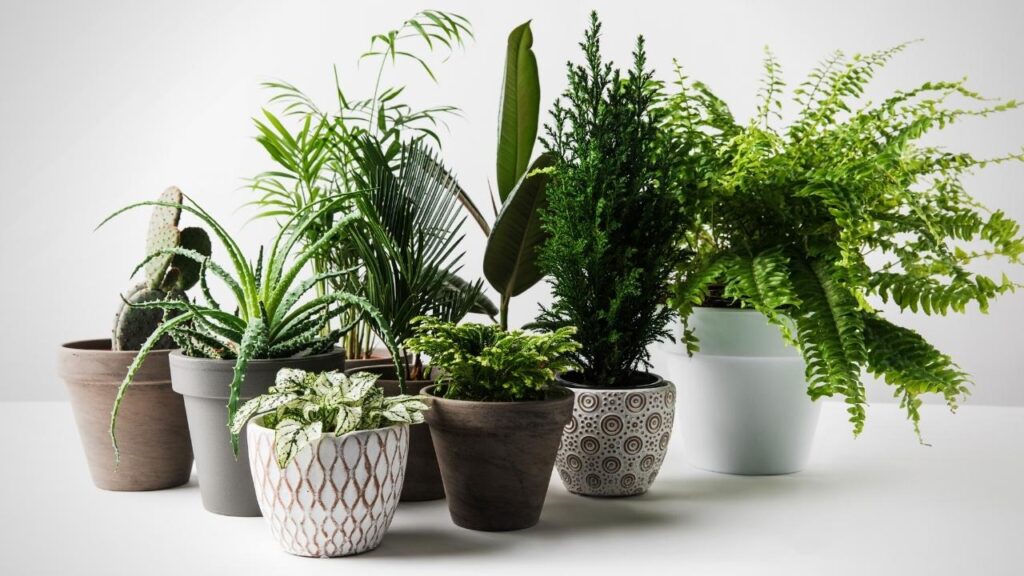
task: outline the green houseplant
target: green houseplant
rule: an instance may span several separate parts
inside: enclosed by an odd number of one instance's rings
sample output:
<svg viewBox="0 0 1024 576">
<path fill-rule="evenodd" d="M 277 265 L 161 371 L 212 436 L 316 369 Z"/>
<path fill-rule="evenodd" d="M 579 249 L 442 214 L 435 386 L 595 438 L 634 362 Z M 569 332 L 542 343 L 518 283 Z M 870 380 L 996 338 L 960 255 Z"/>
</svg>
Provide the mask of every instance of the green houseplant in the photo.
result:
<svg viewBox="0 0 1024 576">
<path fill-rule="evenodd" d="M 163 321 L 164 313 L 158 309 L 144 309 L 132 305 L 157 300 L 186 298 L 185 292 L 198 282 L 198 267 L 192 260 L 170 256 L 149 261 L 144 279 L 122 296 L 110 338 L 72 342 L 62 345 L 58 357 L 59 373 L 66 384 L 93 482 L 97 487 L 110 490 L 153 490 L 185 484 L 190 477 L 193 459 L 183 401 L 171 388 L 168 354 L 174 343 L 169 337 L 161 338 L 136 373 L 136 382 L 148 392 L 128 399 L 122 423 L 123 440 L 118 461 L 110 449 L 110 438 L 106 419 L 119 387 L 141 346 Z M 146 237 L 146 255 L 178 245 L 208 257 L 211 248 L 208 236 L 200 227 L 178 228 L 181 211 L 182 192 L 174 186 L 161 193 L 160 201 L 169 204 L 153 208 Z"/>
<path fill-rule="evenodd" d="M 663 305 L 667 295 L 666 284 L 675 263 L 682 215 L 673 186 L 674 157 L 666 146 L 659 86 L 647 66 L 643 38 L 638 38 L 630 71 L 624 76 L 601 58 L 599 20 L 594 12 L 582 46 L 586 63 L 568 66 L 569 87 L 554 107 L 543 144 L 556 157 L 546 189 L 547 207 L 540 213 L 547 239 L 540 251 L 540 267 L 549 274 L 555 302 L 539 318 L 540 325 L 575 325 L 581 347 L 573 356 L 580 370 L 561 374 L 561 382 L 576 392 L 575 423 L 596 418 L 595 406 L 615 406 L 617 423 L 599 437 L 581 435 L 577 426 L 565 436 L 558 460 L 559 470 L 570 491 L 592 495 L 623 495 L 643 493 L 657 473 L 672 428 L 674 385 L 639 369 L 650 362 L 647 346 L 667 336 L 666 325 L 674 312 Z M 650 425 L 645 437 L 627 435 L 620 424 L 641 420 Z M 640 459 L 626 457 L 624 442 L 629 439 L 629 449 L 644 452 Z M 631 412 L 621 400 L 631 394 L 636 410 Z M 645 462 L 643 470 L 626 462 Z M 596 437 L 601 449 L 591 442 Z"/>
<path fill-rule="evenodd" d="M 425 10 L 414 15 L 397 28 L 372 36 L 369 50 L 358 60 L 370 62 L 376 73 L 371 96 L 358 99 L 346 90 L 335 69 L 333 88 L 337 98 L 333 106 L 322 107 L 296 86 L 283 81 L 268 82 L 263 85 L 272 92 L 269 104 L 280 112 L 263 110 L 262 117 L 255 120 L 258 142 L 275 163 L 274 169 L 261 173 L 251 180 L 251 189 L 260 196 L 248 203 L 259 210 L 256 217 L 287 218 L 308 204 L 341 197 L 358 188 L 355 177 L 359 169 L 358 157 L 361 138 L 368 137 L 376 139 L 387 162 L 394 167 L 398 164 L 403 144 L 411 140 L 430 140 L 439 150 L 443 144 L 436 129 L 459 110 L 449 104 L 415 109 L 405 101 L 405 85 L 388 85 L 386 72 L 390 66 L 402 61 L 411 62 L 428 77 L 436 82 L 436 72 L 430 57 L 436 55 L 448 56 L 472 36 L 471 24 L 463 16 L 438 10 Z M 346 271 L 317 282 L 318 294 L 336 291 L 361 293 L 365 273 L 354 247 L 342 237 L 311 260 L 315 273 Z M 375 339 L 371 323 L 358 321 L 362 314 L 358 308 L 352 308 L 337 320 L 342 325 L 355 322 L 344 338 L 347 360 L 351 366 L 378 364 L 387 359 L 375 354 Z M 320 220 L 308 228 L 304 242 L 313 243 L 332 227 L 336 219 L 356 211 L 352 202 L 339 204 L 334 213 L 325 213 Z M 477 220 L 482 221 L 479 212 L 464 193 L 459 197 Z"/>
<path fill-rule="evenodd" d="M 426 415 L 436 447 L 451 517 L 457 525 L 471 529 L 494 531 L 523 529 L 535 525 L 540 517 L 562 431 L 572 414 L 572 394 L 555 383 L 555 373 L 573 367 L 572 356 L 579 346 L 572 338 L 575 330 L 566 326 L 548 334 L 503 330 L 500 326 L 469 323 L 457 325 L 434 318 L 419 318 L 416 323 L 416 335 L 405 342 L 410 349 L 427 354 L 440 373 L 436 384 L 423 392 L 431 398 L 432 409 Z"/>
<path fill-rule="evenodd" d="M 260 507 L 273 535 L 287 552 L 303 556 L 330 557 L 362 553 L 376 548 L 385 535 L 398 504 L 403 485 L 409 439 L 409 425 L 422 422 L 427 406 L 419 396 L 385 396 L 374 374 L 358 373 L 347 376 L 341 372 L 314 373 L 282 368 L 268 392 L 247 402 L 240 408 L 233 429 L 237 434 L 247 422 L 249 459 Z M 352 487 L 344 492 L 330 487 Z"/>
<path fill-rule="evenodd" d="M 864 369 L 889 383 L 917 431 L 922 394 L 940 394 L 952 410 L 968 391 L 968 376 L 949 358 L 914 331 L 893 322 L 878 308 L 878 302 L 894 302 L 900 309 L 937 315 L 964 311 L 973 303 L 984 312 L 991 299 L 1016 287 L 1005 275 L 998 279 L 978 270 L 975 262 L 993 257 L 1018 265 L 1024 246 L 1019 227 L 1002 212 L 985 210 L 966 190 L 963 176 L 993 163 L 1024 159 L 1021 153 L 987 160 L 929 145 L 924 139 L 933 132 L 970 117 L 984 117 L 1017 107 L 1019 103 L 984 100 L 961 81 L 931 82 L 893 93 L 881 101 L 863 103 L 860 98 L 872 77 L 906 45 L 849 59 L 838 51 L 825 61 L 793 93 L 799 111 L 787 128 L 776 127 L 783 107 L 781 69 L 769 52 L 757 115 L 748 122 L 735 121 L 727 106 L 704 86 L 681 78 L 667 105 L 671 111 L 668 123 L 680 148 L 687 149 L 682 190 L 700 210 L 702 229 L 693 238 L 696 249 L 681 266 L 672 301 L 687 325 L 684 336 L 690 348 L 716 346 L 724 318 L 748 314 L 779 329 L 777 350 L 784 340 L 798 349 L 805 367 L 804 378 L 793 377 L 796 394 L 805 391 L 812 398 L 844 396 L 855 435 L 864 429 L 866 398 L 861 376 Z M 750 411 L 730 404 L 721 412 L 747 415 Z M 751 437 L 764 434 L 760 428 L 746 430 Z"/>
<path fill-rule="evenodd" d="M 134 307 L 160 309 L 170 316 L 144 342 L 119 388 L 110 420 L 110 436 L 117 454 L 116 427 L 120 406 L 132 380 L 155 345 L 168 333 L 182 349 L 169 355 L 173 389 L 185 396 L 185 405 L 196 459 L 203 472 L 202 493 L 204 505 L 211 511 L 231 515 L 255 515 L 259 513 L 251 485 L 245 451 L 239 452 L 239 436 L 229 430 L 241 400 L 266 392 L 279 368 L 327 369 L 343 367 L 344 353 L 334 346 L 347 327 L 326 330 L 330 322 L 354 305 L 363 310 L 371 322 L 382 323 L 379 313 L 365 299 L 351 293 L 333 292 L 302 300 L 318 281 L 342 272 L 329 272 L 299 280 L 302 270 L 318 252 L 352 227 L 357 218 L 354 214 L 338 220 L 317 242 L 304 247 L 292 256 L 308 229 L 345 199 L 309 205 L 291 217 L 276 236 L 266 257 L 261 249 L 257 259 L 247 259 L 238 244 L 215 219 L 187 196 L 182 205 L 159 201 L 132 204 L 112 214 L 102 224 L 127 211 L 146 206 L 178 206 L 208 226 L 223 247 L 231 263 L 233 274 L 205 255 L 181 246 L 162 249 L 147 256 L 137 270 L 166 255 L 187 257 L 198 263 L 202 302 L 174 299 L 135 303 Z M 226 312 L 213 296 L 208 281 L 211 275 L 221 282 L 233 299 L 234 312 Z M 378 331 L 392 349 L 395 343 L 385 328 Z"/>
<path fill-rule="evenodd" d="M 460 210 L 456 180 L 421 141 L 414 141 L 403 148 L 397 167 L 392 167 L 379 140 L 368 136 L 361 140 L 357 156 L 361 166 L 354 174 L 359 191 L 353 199 L 362 220 L 353 230 L 352 243 L 365 271 L 363 292 L 367 300 L 381 312 L 383 326 L 394 338 L 400 352 L 393 365 L 369 365 L 357 369 L 382 374 L 379 384 L 390 394 L 417 392 L 433 383 L 430 371 L 425 369 L 419 354 L 410 353 L 404 342 L 413 335 L 413 319 L 429 314 L 451 321 L 458 321 L 472 311 L 487 311 L 478 306 L 484 300 L 481 281 L 466 283 L 457 279 L 462 253 L 458 251 L 462 238 L 460 231 L 466 217 Z M 413 426 L 411 431 L 410 454 L 403 500 L 428 500 L 444 497 L 444 489 L 429 431 L 426 426 Z M 396 375 L 394 366 L 398 366 L 402 372 Z"/>
</svg>

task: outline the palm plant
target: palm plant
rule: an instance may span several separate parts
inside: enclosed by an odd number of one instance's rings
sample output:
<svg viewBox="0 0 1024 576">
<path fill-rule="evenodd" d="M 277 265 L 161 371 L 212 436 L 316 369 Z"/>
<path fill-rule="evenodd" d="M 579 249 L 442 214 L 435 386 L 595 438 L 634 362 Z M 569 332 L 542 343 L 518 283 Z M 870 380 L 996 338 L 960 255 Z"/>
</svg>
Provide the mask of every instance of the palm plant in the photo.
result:
<svg viewBox="0 0 1024 576">
<path fill-rule="evenodd" d="M 481 307 L 489 301 L 482 297 L 482 282 L 465 283 L 457 275 L 463 253 L 457 251 L 463 237 L 460 230 L 467 217 L 461 214 L 454 188 L 458 186 L 454 178 L 420 140 L 403 149 L 397 170 L 393 169 L 380 140 L 367 136 L 361 139 L 357 154 L 361 168 L 355 172 L 359 190 L 355 195 L 355 203 L 363 220 L 353 231 L 352 241 L 365 269 L 365 297 L 382 314 L 384 326 L 401 348 L 406 340 L 413 335 L 415 317 L 430 315 L 449 321 L 457 321 L 471 312 L 497 313 L 492 307 Z M 407 358 L 403 348 L 406 378 L 417 380 L 424 376 L 418 354 L 414 359 Z"/>
<path fill-rule="evenodd" d="M 267 82 L 263 85 L 274 92 L 269 103 L 282 106 L 284 117 L 264 109 L 262 119 L 256 119 L 257 140 L 278 166 L 256 176 L 249 185 L 260 196 L 248 204 L 260 208 L 255 217 L 288 218 L 308 205 L 346 194 L 353 186 L 351 173 L 358 166 L 351 152 L 358 139 L 367 134 L 379 139 L 390 162 L 395 163 L 405 139 L 428 139 L 442 146 L 436 130 L 446 117 L 458 113 L 456 107 L 445 105 L 416 109 L 401 101 L 404 86 L 385 86 L 384 75 L 388 64 L 403 60 L 415 62 L 431 79 L 436 81 L 435 71 L 420 50 L 430 53 L 444 51 L 446 57 L 473 35 L 468 20 L 456 14 L 435 10 L 425 10 L 404 21 L 399 28 L 371 36 L 370 49 L 359 58 L 379 60 L 372 97 L 354 100 L 346 96 L 335 69 L 334 84 L 337 99 L 335 111 L 324 110 L 297 87 L 284 81 Z M 358 257 L 349 243 L 338 242 L 314 257 L 312 266 L 318 275 L 334 269 L 349 271 L 318 282 L 317 289 L 321 295 L 332 290 L 358 292 L 362 284 Z M 346 352 L 350 358 L 367 357 L 373 349 L 372 326 L 357 321 L 345 340 Z M 335 213 L 327 213 L 308 230 L 305 242 L 312 243 L 331 227 L 335 219 L 351 213 L 351 203 L 340 203 Z M 360 313 L 354 309 L 341 316 L 342 323 L 351 323 Z M 482 218 L 464 193 L 463 198 L 478 220 Z M 288 128 L 285 116 L 297 117 L 296 128 Z"/>
<path fill-rule="evenodd" d="M 166 319 L 147 339 L 132 363 L 118 391 L 111 416 L 110 435 L 116 453 L 116 422 L 122 400 L 135 375 L 149 353 L 164 335 L 169 334 L 187 355 L 215 359 L 233 359 L 235 363 L 228 404 L 228 426 L 232 423 L 238 408 L 240 390 L 249 360 L 280 358 L 317 354 L 329 351 L 352 324 L 328 330 L 330 322 L 354 306 L 367 317 L 390 350 L 396 350 L 395 342 L 377 309 L 361 296 L 346 292 L 329 292 L 302 300 L 317 283 L 348 272 L 344 270 L 319 273 L 300 281 L 299 277 L 306 265 L 359 221 L 354 213 L 338 220 L 314 242 L 301 247 L 292 259 L 292 253 L 314 226 L 349 198 L 342 198 L 307 205 L 289 218 L 274 239 L 266 259 L 262 247 L 256 260 L 247 259 L 238 244 L 215 219 L 190 198 L 185 195 L 183 204 L 154 201 L 131 204 L 108 216 L 99 226 L 125 212 L 145 206 L 163 206 L 185 210 L 207 225 L 220 242 L 230 261 L 233 274 L 200 252 L 180 247 L 164 249 L 148 255 L 135 271 L 142 269 L 150 261 L 170 255 L 192 259 L 200 265 L 200 285 L 204 303 L 170 299 L 133 304 L 136 308 L 163 309 Z M 226 312 L 211 294 L 208 281 L 210 275 L 221 281 L 234 298 L 234 312 Z M 237 455 L 238 437 L 234 431 L 231 435 L 232 447 Z"/>
<path fill-rule="evenodd" d="M 962 312 L 973 302 L 984 312 L 991 299 L 1018 286 L 1004 275 L 999 280 L 971 269 L 976 261 L 996 257 L 1019 265 L 1024 248 L 1019 226 L 999 210 L 988 211 L 966 192 L 962 177 L 989 164 L 1024 159 L 1024 153 L 986 160 L 921 143 L 923 136 L 969 117 L 985 117 L 1020 106 L 1016 101 L 988 101 L 966 87 L 964 81 L 925 83 L 907 91 L 898 91 L 878 103 L 857 103 L 874 74 L 906 46 L 848 58 L 838 51 L 816 69 L 793 93 L 800 112 L 786 130 L 774 127 L 783 107 L 781 69 L 769 52 L 757 115 L 746 124 L 736 121 L 726 105 L 705 86 L 679 75 L 678 90 L 668 101 L 668 124 L 681 160 L 678 176 L 684 199 L 699 210 L 702 224 L 689 239 L 690 257 L 681 263 L 673 301 L 684 321 L 694 307 L 715 298 L 760 311 L 803 354 L 810 397 L 844 395 L 855 434 L 864 429 L 866 397 L 860 374 L 865 369 L 890 383 L 918 433 L 921 394 L 939 393 L 953 410 L 968 390 L 969 377 L 949 358 L 914 331 L 890 322 L 869 298 L 892 301 L 902 309 L 931 314 Z M 956 98 L 979 105 L 960 108 L 947 103 Z M 685 336 L 691 352 L 698 346 L 693 333 Z"/>
</svg>

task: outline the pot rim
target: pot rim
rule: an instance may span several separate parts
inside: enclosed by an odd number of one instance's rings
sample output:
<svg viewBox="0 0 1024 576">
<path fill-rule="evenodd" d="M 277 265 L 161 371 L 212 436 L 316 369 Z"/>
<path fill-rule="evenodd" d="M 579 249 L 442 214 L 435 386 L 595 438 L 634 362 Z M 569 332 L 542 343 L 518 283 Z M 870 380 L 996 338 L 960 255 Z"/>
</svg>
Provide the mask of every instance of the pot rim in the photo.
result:
<svg viewBox="0 0 1024 576">
<path fill-rule="evenodd" d="M 410 423 L 398 422 L 394 422 L 387 426 L 370 429 L 353 430 L 340 436 L 335 436 L 330 433 L 322 435 L 317 441 L 325 439 L 344 440 L 350 436 L 362 433 L 371 433 L 385 431 L 394 428 L 399 429 L 403 427 L 409 427 Z M 246 424 L 246 428 L 253 426 L 261 431 L 270 432 L 274 432 L 277 430 L 264 425 L 263 421 L 267 413 L 263 413 L 252 417 Z"/>
<path fill-rule="evenodd" d="M 140 350 L 112 350 L 112 340 L 109 338 L 98 338 L 74 340 L 61 343 L 59 347 L 61 351 L 71 352 L 81 354 L 129 354 L 133 356 L 138 354 Z M 149 353 L 150 355 L 155 354 L 168 354 L 176 350 L 175 348 L 154 348 Z"/>
<path fill-rule="evenodd" d="M 576 389 L 592 391 L 599 391 L 614 392 L 657 389 L 668 385 L 672 383 L 654 372 L 644 371 L 634 371 L 634 372 L 651 376 L 657 379 L 653 383 L 633 386 L 612 387 L 598 386 L 589 384 L 573 382 L 564 378 L 562 374 L 571 373 L 569 372 L 578 373 L 577 371 L 570 371 L 562 373 L 556 374 L 556 378 L 560 385 L 569 389 Z"/>
<path fill-rule="evenodd" d="M 562 395 L 557 397 L 540 400 L 502 401 L 487 401 L 473 400 L 451 399 L 435 395 L 434 390 L 440 384 L 433 384 L 422 389 L 420 393 L 428 396 L 433 400 L 445 402 L 460 403 L 464 405 L 495 406 L 534 406 L 545 404 L 556 403 L 568 399 L 572 399 L 574 395 L 567 387 L 555 382 L 549 389 L 559 391 Z"/>
<path fill-rule="evenodd" d="M 264 366 L 285 361 L 295 361 L 319 359 L 338 355 L 345 356 L 345 350 L 341 347 L 335 346 L 332 350 L 324 353 L 313 355 L 266 359 L 250 359 L 247 366 Z M 196 363 L 212 363 L 226 365 L 234 365 L 238 359 L 219 359 L 191 356 L 185 355 L 181 349 L 174 349 L 169 351 L 169 356 L 179 362 Z"/>
</svg>

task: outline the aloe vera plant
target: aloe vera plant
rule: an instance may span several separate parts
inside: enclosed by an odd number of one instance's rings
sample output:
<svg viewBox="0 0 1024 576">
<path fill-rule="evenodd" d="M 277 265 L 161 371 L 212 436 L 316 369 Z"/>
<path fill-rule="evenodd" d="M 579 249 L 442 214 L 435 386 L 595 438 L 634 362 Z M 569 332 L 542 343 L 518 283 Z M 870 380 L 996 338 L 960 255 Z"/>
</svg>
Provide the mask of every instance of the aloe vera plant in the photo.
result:
<svg viewBox="0 0 1024 576">
<path fill-rule="evenodd" d="M 288 465 L 299 451 L 326 435 L 338 437 L 354 431 L 375 429 L 394 423 L 418 424 L 424 422 L 422 412 L 428 408 L 424 401 L 427 397 L 418 395 L 385 396 L 381 387 L 375 385 L 379 375 L 365 372 L 356 373 L 349 376 L 337 371 L 318 373 L 286 368 L 278 372 L 274 385 L 267 393 L 246 402 L 238 411 L 231 427 L 231 434 L 238 435 L 249 420 L 258 415 L 264 414 L 262 425 L 275 430 L 274 451 L 278 466 L 283 469 Z"/>
<path fill-rule="evenodd" d="M 300 281 L 298 276 L 312 259 L 357 222 L 359 216 L 351 214 L 338 219 L 312 244 L 301 244 L 309 229 L 348 198 L 307 205 L 287 220 L 274 239 L 267 258 L 262 247 L 256 260 L 247 259 L 238 244 L 214 218 L 190 198 L 184 195 L 181 205 L 158 201 L 139 202 L 125 207 L 108 216 L 97 228 L 121 214 L 144 206 L 178 206 L 207 225 L 227 253 L 233 274 L 201 253 L 181 247 L 166 248 L 151 253 L 136 268 L 135 273 L 153 260 L 171 255 L 189 258 L 199 263 L 199 282 L 204 303 L 194 303 L 188 300 L 160 300 L 132 305 L 141 308 L 155 308 L 177 314 L 162 323 L 143 344 L 119 388 L 111 414 L 110 437 L 117 457 L 116 422 L 122 400 L 136 373 L 149 353 L 165 334 L 169 334 L 188 356 L 235 360 L 228 404 L 228 426 L 232 424 L 238 409 L 240 391 L 249 361 L 317 354 L 329 351 L 352 324 L 329 330 L 330 321 L 354 307 L 361 311 L 396 358 L 395 342 L 380 313 L 362 297 L 346 292 L 330 292 L 303 299 L 318 283 L 346 272 L 334 271 L 316 274 Z M 235 312 L 226 312 L 211 294 L 208 281 L 210 274 L 224 284 L 234 298 Z M 238 435 L 231 433 L 231 444 L 236 456 L 238 451 Z"/>
</svg>

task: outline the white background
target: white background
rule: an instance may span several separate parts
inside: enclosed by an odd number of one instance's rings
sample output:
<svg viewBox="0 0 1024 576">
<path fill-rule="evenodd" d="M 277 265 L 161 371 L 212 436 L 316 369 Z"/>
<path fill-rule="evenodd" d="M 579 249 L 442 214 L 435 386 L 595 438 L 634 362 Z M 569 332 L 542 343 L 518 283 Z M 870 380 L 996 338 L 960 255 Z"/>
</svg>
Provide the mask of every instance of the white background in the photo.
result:
<svg viewBox="0 0 1024 576">
<path fill-rule="evenodd" d="M 393 28 L 418 9 L 433 7 L 459 12 L 472 20 L 478 38 L 438 68 L 437 86 L 408 65 L 390 73 L 391 80 L 406 79 L 408 100 L 417 105 L 454 104 L 464 110 L 446 132 L 444 158 L 480 205 L 487 207 L 488 182 L 493 183 L 495 127 L 506 36 L 515 25 L 532 18 L 545 110 L 564 87 L 564 61 L 574 58 L 591 7 L 599 10 L 604 22 L 606 55 L 625 65 L 636 33 L 646 34 L 652 63 L 667 78 L 673 56 L 728 101 L 739 118 L 752 113 L 764 44 L 774 48 L 791 86 L 831 50 L 870 51 L 915 38 L 925 38 L 878 76 L 874 96 L 927 80 L 969 78 L 973 86 L 989 96 L 1023 97 L 1024 5 L 1016 2 L 856 1 L 697 2 L 625 1 L 409 2 L 69 2 L 1 0 L 0 7 L 0 189 L 3 218 L 0 228 L 0 358 L 4 372 L 0 400 L 59 399 L 65 396 L 54 370 L 56 347 L 63 341 L 107 336 L 120 291 L 131 285 L 127 275 L 144 253 L 145 212 L 121 219 L 95 233 L 92 228 L 109 212 L 132 201 L 152 198 L 169 185 L 176 184 L 220 218 L 253 254 L 274 230 L 268 221 L 242 227 L 251 213 L 237 208 L 251 196 L 242 179 L 272 166 L 254 139 L 252 121 L 269 95 L 257 85 L 267 79 L 287 79 L 327 104 L 332 96 L 331 64 L 336 64 L 350 96 L 366 95 L 374 78 L 371 65 L 356 66 L 371 34 Z M 897 320 L 920 330 L 976 377 L 973 403 L 1024 405 L 1024 388 L 1017 383 L 1024 366 L 1018 327 L 1024 318 L 1024 294 L 1015 294 L 993 304 L 990 314 L 942 318 L 904 317 Z M 949 129 L 934 142 L 985 156 L 1018 150 L 1024 141 L 1024 110 Z M 999 166 L 971 179 L 968 187 L 982 200 L 1024 220 L 1024 166 Z M 466 227 L 466 276 L 479 276 L 484 239 L 475 228 Z M 547 288 L 543 285 L 513 301 L 513 325 L 531 319 Z M 888 391 L 873 385 L 869 400 L 889 401 Z"/>
</svg>

